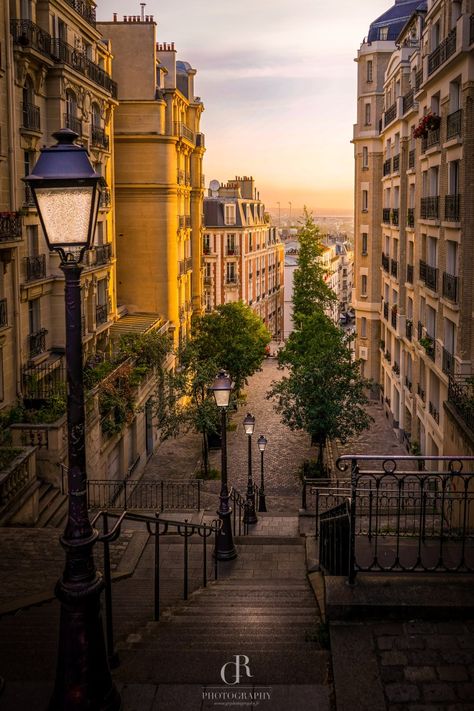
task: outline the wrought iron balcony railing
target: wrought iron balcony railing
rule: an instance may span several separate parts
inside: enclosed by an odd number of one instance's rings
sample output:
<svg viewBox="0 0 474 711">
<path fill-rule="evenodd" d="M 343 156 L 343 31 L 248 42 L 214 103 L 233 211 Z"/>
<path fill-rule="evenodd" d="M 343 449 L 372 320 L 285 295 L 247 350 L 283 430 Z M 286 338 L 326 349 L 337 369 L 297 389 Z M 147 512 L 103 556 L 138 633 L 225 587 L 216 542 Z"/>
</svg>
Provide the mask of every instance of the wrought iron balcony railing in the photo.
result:
<svg viewBox="0 0 474 711">
<path fill-rule="evenodd" d="M 13 37 L 14 44 L 18 45 L 24 48 L 31 48 L 48 57 L 51 55 L 51 38 L 50 34 L 31 21 L 29 20 L 12 19 L 10 23 L 10 31 Z"/>
<path fill-rule="evenodd" d="M 386 224 L 390 224 L 390 220 L 391 210 L 390 208 L 383 208 L 382 221 Z"/>
<path fill-rule="evenodd" d="M 194 144 L 195 142 L 195 136 L 194 132 L 190 129 L 182 122 L 175 122 L 174 127 L 175 135 L 181 138 L 185 138 Z"/>
<path fill-rule="evenodd" d="M 102 187 L 100 199 L 99 207 L 102 208 L 106 209 L 111 207 L 112 199 L 111 195 L 111 191 L 109 187 L 103 186 L 105 187 Z"/>
<path fill-rule="evenodd" d="M 96 11 L 95 4 L 86 0 L 66 0 L 67 4 L 69 5 L 79 14 L 90 24 L 95 27 L 96 23 Z"/>
<path fill-rule="evenodd" d="M 22 129 L 30 130 L 39 132 L 41 130 L 40 119 L 40 111 L 39 107 L 29 103 L 23 103 L 21 112 L 22 118 Z"/>
<path fill-rule="evenodd" d="M 385 160 L 383 166 L 383 175 L 385 176 L 391 174 L 392 164 L 391 158 L 389 158 Z"/>
<path fill-rule="evenodd" d="M 391 259 L 390 264 L 390 272 L 393 277 L 397 278 L 398 274 L 398 261 L 394 259 Z"/>
<path fill-rule="evenodd" d="M 405 375 L 405 385 L 411 394 L 412 390 L 412 382 L 407 375 L 406 377 Z"/>
<path fill-rule="evenodd" d="M 413 336 L 413 322 L 409 319 L 407 319 L 405 325 L 405 334 L 407 339 L 411 341 Z"/>
<path fill-rule="evenodd" d="M 430 197 L 425 197 L 421 198 L 421 204 L 420 215 L 422 219 L 438 219 L 439 215 L 439 196 L 432 196 Z"/>
<path fill-rule="evenodd" d="M 456 27 L 454 27 L 447 36 L 432 53 L 428 56 L 428 75 L 430 75 L 436 71 L 441 65 L 445 63 L 450 56 L 456 51 Z"/>
<path fill-rule="evenodd" d="M 46 336 L 48 332 L 44 327 L 38 331 L 29 335 L 28 338 L 28 347 L 30 359 L 46 351 Z"/>
<path fill-rule="evenodd" d="M 226 276 L 226 280 L 225 281 L 226 285 L 236 285 L 238 284 L 238 280 L 237 276 Z M 259 298 L 261 297 L 257 296 L 257 300 L 259 300 Z"/>
<path fill-rule="evenodd" d="M 444 347 L 442 349 L 442 368 L 443 372 L 449 375 L 454 375 L 454 355 Z"/>
<path fill-rule="evenodd" d="M 417 326 L 417 340 L 419 341 L 422 339 L 423 335 L 423 325 L 421 321 L 418 321 Z"/>
<path fill-rule="evenodd" d="M 17 212 L 0 212 L 0 243 L 10 241 L 16 241 L 22 238 L 22 222 L 20 214 Z"/>
<path fill-rule="evenodd" d="M 459 277 L 445 272 L 444 271 L 443 276 L 442 291 L 443 297 L 447 298 L 457 304 L 458 298 L 458 289 Z"/>
<path fill-rule="evenodd" d="M 108 151 L 109 149 L 109 138 L 105 132 L 104 128 L 96 126 L 92 126 L 91 133 L 91 145 L 97 147 L 102 148 Z"/>
<path fill-rule="evenodd" d="M 82 120 L 75 116 L 66 113 L 63 115 L 64 121 L 64 126 L 69 129 L 73 131 L 79 135 L 79 137 L 82 137 Z"/>
<path fill-rule="evenodd" d="M 397 154 L 393 156 L 393 163 L 392 168 L 393 172 L 398 172 L 400 169 L 400 154 Z"/>
<path fill-rule="evenodd" d="M 408 208 L 407 211 L 407 227 L 413 228 L 415 224 L 415 212 L 414 208 Z"/>
<path fill-rule="evenodd" d="M 117 98 L 117 85 L 103 68 L 96 64 L 91 60 L 82 52 L 60 39 L 55 38 L 51 38 L 51 55 L 54 60 L 60 63 L 63 63 L 82 74 L 107 91 L 110 92 L 113 98 Z"/>
<path fill-rule="evenodd" d="M 420 279 L 424 282 L 426 286 L 434 291 L 437 291 L 437 287 L 438 269 L 432 266 L 427 264 L 424 260 L 420 260 L 419 264 L 420 274 Z"/>
<path fill-rule="evenodd" d="M 205 146 L 205 134 L 203 133 L 196 133 L 196 147 L 199 147 L 204 148 Z"/>
<path fill-rule="evenodd" d="M 239 247 L 237 246 L 231 246 L 227 245 L 225 248 L 225 256 L 239 256 Z"/>
<path fill-rule="evenodd" d="M 391 222 L 394 226 L 398 226 L 399 224 L 399 208 L 393 208 L 391 212 Z"/>
<path fill-rule="evenodd" d="M 397 107 L 396 103 L 394 103 L 385 111 L 384 118 L 384 127 L 385 127 L 395 119 L 397 115 Z"/>
<path fill-rule="evenodd" d="M 425 152 L 427 149 L 440 144 L 441 131 L 440 127 L 434 129 L 428 130 L 427 134 L 422 139 L 422 152 Z"/>
<path fill-rule="evenodd" d="M 462 132 L 462 109 L 460 109 L 448 115 L 447 120 L 447 138 L 448 140 L 457 136 L 461 136 Z"/>
<path fill-rule="evenodd" d="M 458 222 L 460 219 L 460 208 L 461 198 L 460 194 L 456 194 L 452 195 L 445 195 L 445 220 Z"/>
<path fill-rule="evenodd" d="M 413 149 L 409 151 L 408 158 L 408 168 L 410 169 L 415 167 L 415 149 Z"/>
<path fill-rule="evenodd" d="M 422 68 L 415 72 L 415 91 L 417 91 L 420 89 L 423 82 L 423 68 Z"/>
<path fill-rule="evenodd" d="M 429 402 L 429 412 L 430 414 L 436 422 L 437 423 L 439 424 L 439 410 L 430 400 Z"/>
<path fill-rule="evenodd" d="M 406 281 L 409 283 L 413 284 L 414 274 L 414 269 L 413 265 L 409 264 L 407 264 L 407 272 Z"/>
<path fill-rule="evenodd" d="M 405 114 L 409 109 L 413 107 L 414 103 L 414 90 L 412 89 L 406 93 L 403 97 L 403 113 Z"/>
<path fill-rule="evenodd" d="M 29 186 L 25 184 L 24 189 L 24 206 L 28 208 L 32 208 L 36 209 L 36 206 L 34 201 L 32 192 Z"/>
<path fill-rule="evenodd" d="M 108 308 L 107 304 L 96 304 L 96 324 L 101 325 L 107 323 L 108 319 Z"/>
<path fill-rule="evenodd" d="M 5 328 L 8 324 L 7 301 L 6 297 L 1 299 L 0 300 L 0 328 Z"/>
<path fill-rule="evenodd" d="M 397 309 L 394 307 L 391 312 L 391 323 L 394 329 L 395 328 L 396 330 L 397 326 Z"/>
<path fill-rule="evenodd" d="M 468 427 L 474 432 L 474 377 L 472 374 L 461 376 L 450 376 L 448 388 L 448 402 L 452 404 L 457 413 Z"/>
<path fill-rule="evenodd" d="M 382 256 L 381 260 L 383 269 L 388 273 L 389 272 L 389 268 L 390 260 L 388 256 L 383 253 L 382 252 Z"/>
<path fill-rule="evenodd" d="M 28 256 L 25 258 L 26 268 L 26 277 L 27 281 L 30 281 L 44 279 L 46 276 L 46 254 L 40 254 L 42 255 Z"/>
<path fill-rule="evenodd" d="M 95 266 L 103 265 L 107 264 L 110 260 L 112 256 L 112 243 L 104 243 L 106 244 L 96 246 L 94 250 L 95 258 Z"/>
<path fill-rule="evenodd" d="M 387 302 L 384 302 L 383 307 L 383 309 L 384 319 L 388 321 L 389 315 L 389 306 Z"/>
</svg>

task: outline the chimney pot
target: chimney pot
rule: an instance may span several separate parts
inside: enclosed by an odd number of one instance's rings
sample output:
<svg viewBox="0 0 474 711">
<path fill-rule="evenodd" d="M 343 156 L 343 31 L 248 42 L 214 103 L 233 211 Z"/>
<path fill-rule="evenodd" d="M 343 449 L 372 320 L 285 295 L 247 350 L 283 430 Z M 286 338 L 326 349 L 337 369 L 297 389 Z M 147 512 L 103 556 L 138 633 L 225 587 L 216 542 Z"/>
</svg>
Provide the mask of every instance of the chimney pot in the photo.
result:
<svg viewBox="0 0 474 711">
<path fill-rule="evenodd" d="M 113 21 L 116 22 L 117 22 L 117 13 L 113 13 Z"/>
</svg>

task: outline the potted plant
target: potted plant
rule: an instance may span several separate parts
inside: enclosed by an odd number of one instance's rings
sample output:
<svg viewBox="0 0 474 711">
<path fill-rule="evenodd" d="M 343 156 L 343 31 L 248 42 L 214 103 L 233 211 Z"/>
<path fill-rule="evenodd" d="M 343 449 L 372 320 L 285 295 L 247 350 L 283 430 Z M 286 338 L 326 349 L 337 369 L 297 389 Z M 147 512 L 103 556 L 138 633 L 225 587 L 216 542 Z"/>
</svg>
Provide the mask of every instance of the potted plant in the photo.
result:
<svg viewBox="0 0 474 711">
<path fill-rule="evenodd" d="M 436 114 L 432 113 L 428 113 L 420 119 L 418 126 L 413 130 L 413 134 L 414 138 L 426 138 L 429 131 L 433 131 L 439 128 L 441 121 L 441 117 Z"/>
</svg>

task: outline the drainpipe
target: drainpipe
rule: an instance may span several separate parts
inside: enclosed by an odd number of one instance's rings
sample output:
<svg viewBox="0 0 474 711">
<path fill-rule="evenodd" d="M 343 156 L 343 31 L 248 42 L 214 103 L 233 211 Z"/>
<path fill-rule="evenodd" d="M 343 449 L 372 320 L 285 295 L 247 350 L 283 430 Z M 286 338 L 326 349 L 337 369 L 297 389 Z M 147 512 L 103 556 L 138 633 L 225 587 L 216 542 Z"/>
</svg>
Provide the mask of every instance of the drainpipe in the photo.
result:
<svg viewBox="0 0 474 711">
<path fill-rule="evenodd" d="M 14 211 L 16 207 L 16 188 L 17 178 L 15 158 L 15 128 L 18 124 L 16 118 L 17 114 L 14 100 L 15 96 L 14 79 L 13 47 L 10 30 L 9 2 L 5 2 L 4 7 L 6 38 L 6 76 L 8 124 L 8 162 L 10 211 Z M 21 322 L 19 285 L 20 281 L 19 268 L 19 254 L 20 248 L 16 247 L 12 250 L 16 257 L 11 261 L 13 296 L 13 310 L 14 358 L 14 365 L 16 376 L 16 389 L 17 397 L 21 398 Z"/>
</svg>

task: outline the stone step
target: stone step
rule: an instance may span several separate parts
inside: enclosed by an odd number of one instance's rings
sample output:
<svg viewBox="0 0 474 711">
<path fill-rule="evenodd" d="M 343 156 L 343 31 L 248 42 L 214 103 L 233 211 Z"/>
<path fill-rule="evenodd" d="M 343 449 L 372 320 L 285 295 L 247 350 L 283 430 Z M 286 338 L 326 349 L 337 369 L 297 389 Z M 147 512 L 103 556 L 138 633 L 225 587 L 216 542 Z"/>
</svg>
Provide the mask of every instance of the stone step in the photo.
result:
<svg viewBox="0 0 474 711">
<path fill-rule="evenodd" d="M 40 500 L 39 505 L 39 514 L 36 527 L 42 528 L 48 526 L 55 526 L 58 521 L 61 522 L 67 513 L 67 497 L 62 494 L 60 490 L 52 485 L 48 485 L 47 489 L 43 490 L 43 496 Z"/>
<path fill-rule="evenodd" d="M 202 615 L 208 617 L 221 613 L 223 615 L 228 614 L 237 615 L 241 614 L 246 617 L 267 617 L 292 616 L 313 615 L 315 611 L 314 606 L 302 607 L 296 607 L 288 605 L 284 607 L 277 605 L 260 606 L 248 605 L 244 602 L 239 604 L 225 603 L 220 603 L 204 604 L 195 605 L 174 611 L 174 616 L 198 616 Z"/>
</svg>

